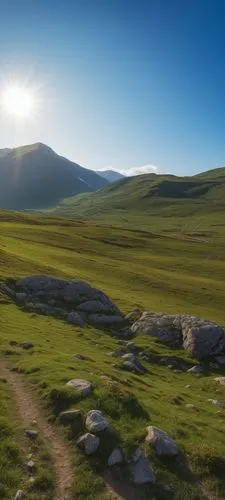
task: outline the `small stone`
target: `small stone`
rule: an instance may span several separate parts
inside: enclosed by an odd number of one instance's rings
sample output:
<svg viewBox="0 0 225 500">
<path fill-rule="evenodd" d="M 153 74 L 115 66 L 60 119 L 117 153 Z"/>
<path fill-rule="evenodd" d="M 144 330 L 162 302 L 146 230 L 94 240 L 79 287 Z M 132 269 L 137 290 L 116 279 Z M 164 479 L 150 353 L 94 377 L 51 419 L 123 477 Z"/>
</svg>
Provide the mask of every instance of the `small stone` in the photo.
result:
<svg viewBox="0 0 225 500">
<path fill-rule="evenodd" d="M 225 377 L 221 377 L 223 376 L 219 377 L 216 377 L 214 380 L 218 382 L 222 385 L 225 385 Z"/>
<path fill-rule="evenodd" d="M 27 462 L 27 467 L 29 470 L 33 470 L 35 468 L 35 464 L 34 461 L 31 460 Z"/>
<path fill-rule="evenodd" d="M 90 455 L 96 452 L 99 446 L 100 441 L 98 437 L 92 434 L 88 433 L 86 433 L 77 440 L 77 446 L 84 451 L 85 454 Z"/>
<path fill-rule="evenodd" d="M 185 404 L 185 406 L 187 409 L 191 409 L 194 408 L 194 404 Z"/>
<path fill-rule="evenodd" d="M 82 354 L 76 353 L 78 354 L 74 354 L 73 357 L 75 359 L 86 360 L 87 358 Z"/>
<path fill-rule="evenodd" d="M 203 372 L 203 368 L 202 365 L 194 365 L 194 366 L 188 369 L 187 372 L 188 373 L 194 373 L 198 374 Z"/>
<path fill-rule="evenodd" d="M 28 480 L 29 485 L 32 486 L 33 486 L 35 482 L 35 478 L 34 477 L 30 477 Z"/>
<path fill-rule="evenodd" d="M 29 429 L 28 429 L 24 431 L 26 432 L 25 433 L 28 438 L 29 436 L 29 438 L 34 440 L 35 439 L 38 437 L 38 431 Z"/>
<path fill-rule="evenodd" d="M 185 385 L 185 388 L 189 389 L 191 386 L 192 385 L 187 384 L 189 385 Z"/>
<path fill-rule="evenodd" d="M 123 456 L 120 450 L 121 449 L 114 449 L 108 459 L 108 466 L 111 467 L 115 465 L 119 464 L 123 462 Z"/>
<path fill-rule="evenodd" d="M 89 431 L 94 433 L 102 431 L 109 428 L 109 423 L 100 410 L 92 410 L 88 412 L 85 423 L 86 427 Z"/>
<path fill-rule="evenodd" d="M 180 369 L 173 369 L 173 372 L 179 374 L 184 372 Z"/>
<path fill-rule="evenodd" d="M 29 453 L 27 457 L 29 461 L 30 460 L 31 460 L 33 455 L 31 452 L 30 455 Z"/>
<path fill-rule="evenodd" d="M 85 380 L 81 379 L 73 379 L 69 381 L 68 381 L 66 385 L 75 389 L 82 397 L 86 397 L 87 396 L 92 392 L 93 388 L 93 387 L 91 383 Z"/>
<path fill-rule="evenodd" d="M 23 500 L 25 498 L 25 494 L 23 490 L 18 490 L 14 498 L 14 500 Z"/>
<path fill-rule="evenodd" d="M 34 346 L 32 342 L 27 341 L 25 342 L 24 342 L 21 344 L 22 348 L 27 350 L 33 348 Z"/>
</svg>

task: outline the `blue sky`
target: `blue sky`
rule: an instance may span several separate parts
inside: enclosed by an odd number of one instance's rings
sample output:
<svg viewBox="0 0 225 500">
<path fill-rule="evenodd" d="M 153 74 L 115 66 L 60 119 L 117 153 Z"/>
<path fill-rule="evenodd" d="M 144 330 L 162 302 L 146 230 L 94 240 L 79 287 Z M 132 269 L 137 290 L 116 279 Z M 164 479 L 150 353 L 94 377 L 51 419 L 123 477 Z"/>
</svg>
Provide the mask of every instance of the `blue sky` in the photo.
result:
<svg viewBox="0 0 225 500">
<path fill-rule="evenodd" d="M 16 81 L 32 90 L 38 98 L 35 115 L 23 120 L 15 120 L 2 112 L 0 116 L 0 148 L 40 141 L 49 145 L 58 152 L 89 168 L 112 168 L 124 171 L 130 168 L 136 171 L 148 165 L 156 166 L 158 172 L 170 172 L 180 174 L 190 174 L 224 165 L 225 157 L 225 0 L 67 0 L 19 0 L 0 0 L 0 88 Z"/>
</svg>

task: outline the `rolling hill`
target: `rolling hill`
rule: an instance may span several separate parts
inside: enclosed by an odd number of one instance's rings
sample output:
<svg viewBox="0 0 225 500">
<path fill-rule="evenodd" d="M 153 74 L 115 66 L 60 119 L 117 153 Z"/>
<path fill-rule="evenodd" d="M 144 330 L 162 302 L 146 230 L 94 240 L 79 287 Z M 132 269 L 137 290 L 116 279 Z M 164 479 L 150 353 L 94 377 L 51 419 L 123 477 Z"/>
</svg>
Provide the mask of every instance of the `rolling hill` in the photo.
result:
<svg viewBox="0 0 225 500">
<path fill-rule="evenodd" d="M 115 214 L 120 212 L 127 213 L 145 213 L 157 211 L 164 212 L 179 212 L 180 216 L 184 211 L 186 216 L 190 212 L 202 210 L 206 211 L 220 211 L 225 209 L 225 168 L 221 168 L 202 173 L 191 177 L 179 177 L 172 175 L 163 175 L 149 174 L 125 178 L 106 186 L 101 190 L 96 193 L 75 197 L 66 201 L 58 207 L 57 211 L 63 215 L 88 216 L 101 216 L 105 214 Z"/>
<path fill-rule="evenodd" d="M 37 209 L 55 206 L 60 200 L 74 195 L 80 193 L 94 191 L 103 187 L 108 181 L 93 171 L 84 168 L 55 153 L 51 148 L 41 143 L 35 144 L 9 150 L 0 150 L 0 208 L 20 210 L 27 209 Z"/>
</svg>

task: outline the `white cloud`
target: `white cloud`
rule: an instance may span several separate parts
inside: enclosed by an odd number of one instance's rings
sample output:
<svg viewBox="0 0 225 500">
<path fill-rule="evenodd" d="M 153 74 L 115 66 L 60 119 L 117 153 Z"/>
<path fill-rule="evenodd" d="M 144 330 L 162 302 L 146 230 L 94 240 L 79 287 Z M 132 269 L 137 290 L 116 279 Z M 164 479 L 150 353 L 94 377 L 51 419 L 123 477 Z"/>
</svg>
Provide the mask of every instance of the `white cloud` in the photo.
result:
<svg viewBox="0 0 225 500">
<path fill-rule="evenodd" d="M 156 166 L 149 164 L 146 165 L 139 166 L 128 168 L 115 168 L 111 166 L 108 166 L 104 168 L 99 169 L 99 172 L 105 170 L 110 170 L 118 172 L 126 176 L 133 176 L 151 173 L 159 174 L 159 168 Z"/>
</svg>

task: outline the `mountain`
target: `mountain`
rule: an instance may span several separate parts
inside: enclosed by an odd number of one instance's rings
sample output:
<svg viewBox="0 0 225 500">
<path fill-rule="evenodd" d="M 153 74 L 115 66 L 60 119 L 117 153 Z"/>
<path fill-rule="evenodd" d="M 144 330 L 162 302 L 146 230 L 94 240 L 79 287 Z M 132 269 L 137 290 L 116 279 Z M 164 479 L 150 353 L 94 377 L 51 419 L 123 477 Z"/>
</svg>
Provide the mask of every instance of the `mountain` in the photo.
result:
<svg viewBox="0 0 225 500">
<path fill-rule="evenodd" d="M 96 171 L 96 173 L 97 173 L 102 176 L 102 177 L 106 179 L 111 183 L 123 178 L 125 177 L 117 171 L 110 170 L 106 170 L 104 171 Z"/>
<path fill-rule="evenodd" d="M 41 143 L 37 143 L 10 150 L 0 150 L 0 208 L 20 210 L 23 209 L 36 209 L 52 207 L 58 204 L 61 200 L 79 193 L 95 191 L 101 188 L 109 182 L 93 171 L 82 167 L 57 154 L 49 147 Z"/>
<path fill-rule="evenodd" d="M 170 214 L 182 215 L 183 211 L 186 213 L 201 210 L 208 212 L 213 211 L 225 210 L 225 168 L 220 168 L 190 177 L 178 177 L 174 175 L 158 175 L 153 173 L 132 177 L 127 177 L 106 186 L 101 190 L 96 193 L 86 195 L 82 195 L 68 200 L 58 208 L 58 212 L 71 215 L 88 217 L 101 216 L 105 214 L 115 214 L 122 211 L 123 213 L 130 212 L 147 213 L 148 211 L 155 212 L 164 212 Z"/>
</svg>

